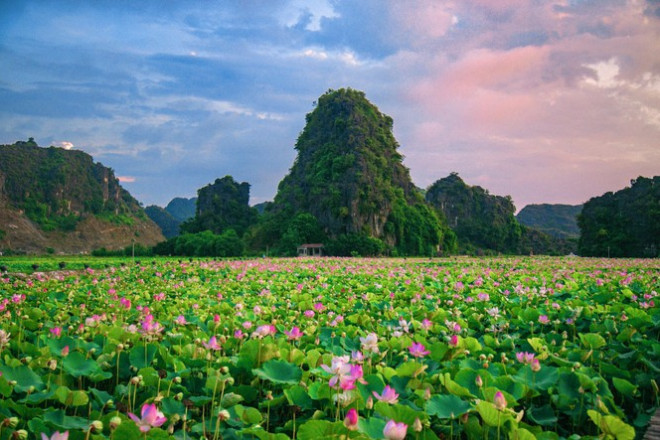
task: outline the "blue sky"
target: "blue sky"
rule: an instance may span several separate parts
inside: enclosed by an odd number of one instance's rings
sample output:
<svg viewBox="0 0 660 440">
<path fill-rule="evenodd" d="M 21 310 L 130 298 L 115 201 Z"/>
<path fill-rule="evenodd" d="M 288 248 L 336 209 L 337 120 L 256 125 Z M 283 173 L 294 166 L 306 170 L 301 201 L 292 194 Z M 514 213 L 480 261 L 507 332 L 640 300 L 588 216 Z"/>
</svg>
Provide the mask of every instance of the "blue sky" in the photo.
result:
<svg viewBox="0 0 660 440">
<path fill-rule="evenodd" d="M 413 0 L 409 1 L 363 0 L 127 1 L 119 0 L 69 1 L 10 1 L 0 2 L 0 144 L 34 137 L 41 146 L 55 145 L 83 150 L 114 170 L 124 185 L 141 203 L 164 205 L 175 196 L 190 197 L 201 187 L 227 174 L 251 184 L 251 203 L 271 200 L 295 157 L 294 145 L 315 100 L 327 90 L 348 87 L 364 91 L 368 99 L 394 120 L 394 133 L 414 182 L 422 188 L 456 170 L 468 184 L 481 185 L 494 194 L 511 195 L 518 209 L 529 203 L 581 203 L 591 197 L 627 186 L 631 178 L 660 174 L 660 0 Z"/>
</svg>

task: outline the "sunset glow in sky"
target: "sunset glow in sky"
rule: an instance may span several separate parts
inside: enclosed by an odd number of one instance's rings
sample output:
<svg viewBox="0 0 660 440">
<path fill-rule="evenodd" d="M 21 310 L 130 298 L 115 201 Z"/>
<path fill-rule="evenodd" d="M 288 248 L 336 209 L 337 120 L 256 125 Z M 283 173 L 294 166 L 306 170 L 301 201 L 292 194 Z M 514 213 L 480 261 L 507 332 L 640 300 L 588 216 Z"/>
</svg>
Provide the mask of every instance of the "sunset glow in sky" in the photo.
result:
<svg viewBox="0 0 660 440">
<path fill-rule="evenodd" d="M 660 0 L 308 0 L 158 1 L 154 0 L 34 1 L 0 1 L 0 144 L 7 144 L 33 137 L 42 146 L 53 145 L 83 150 L 116 172 L 125 187 L 142 203 L 165 205 L 172 197 L 194 197 L 197 189 L 227 174 L 251 184 L 251 204 L 273 199 L 279 182 L 294 162 L 296 140 L 316 99 L 329 89 L 349 87 L 365 92 L 367 98 L 394 121 L 394 133 L 415 184 L 424 188 L 455 170 L 470 185 L 480 185 L 497 195 L 511 195 L 518 209 L 530 203 L 581 203 L 594 196 L 626 187 L 632 177 L 660 175 Z"/>
</svg>

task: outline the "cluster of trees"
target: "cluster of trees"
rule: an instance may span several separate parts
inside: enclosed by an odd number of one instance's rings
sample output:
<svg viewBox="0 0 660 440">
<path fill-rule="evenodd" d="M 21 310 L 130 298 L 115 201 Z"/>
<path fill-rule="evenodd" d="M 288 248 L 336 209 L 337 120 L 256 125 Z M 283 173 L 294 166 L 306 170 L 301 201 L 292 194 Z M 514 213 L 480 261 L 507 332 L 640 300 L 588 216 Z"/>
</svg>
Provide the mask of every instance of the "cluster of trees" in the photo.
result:
<svg viewBox="0 0 660 440">
<path fill-rule="evenodd" d="M 652 178 L 639 177 L 631 181 L 631 186 L 614 193 L 609 192 L 601 196 L 590 199 L 584 206 L 577 220 L 581 231 L 578 248 L 580 255 L 587 256 L 632 257 L 660 257 L 660 175 Z"/>
<path fill-rule="evenodd" d="M 516 216 L 516 218 L 520 224 L 536 229 L 558 238 L 572 238 L 577 239 L 580 234 L 577 219 L 582 210 L 582 205 L 550 204 L 531 204 L 524 207 Z"/>
</svg>

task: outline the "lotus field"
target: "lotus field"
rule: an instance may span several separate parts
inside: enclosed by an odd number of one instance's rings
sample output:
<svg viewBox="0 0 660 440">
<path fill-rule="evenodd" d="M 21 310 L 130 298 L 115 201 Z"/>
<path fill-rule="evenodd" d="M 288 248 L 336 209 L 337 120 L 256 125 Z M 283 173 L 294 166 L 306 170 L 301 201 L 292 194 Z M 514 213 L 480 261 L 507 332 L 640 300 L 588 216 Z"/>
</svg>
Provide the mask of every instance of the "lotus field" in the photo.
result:
<svg viewBox="0 0 660 440">
<path fill-rule="evenodd" d="M 259 259 L 240 261 L 165 260 L 117 263 L 102 269 L 4 274 L 0 280 L 0 439 L 263 439 L 517 439 L 640 438 L 659 405 L 660 359 L 660 268 L 658 260 L 608 260 L 572 258 L 425 259 L 320 259 Z"/>
</svg>

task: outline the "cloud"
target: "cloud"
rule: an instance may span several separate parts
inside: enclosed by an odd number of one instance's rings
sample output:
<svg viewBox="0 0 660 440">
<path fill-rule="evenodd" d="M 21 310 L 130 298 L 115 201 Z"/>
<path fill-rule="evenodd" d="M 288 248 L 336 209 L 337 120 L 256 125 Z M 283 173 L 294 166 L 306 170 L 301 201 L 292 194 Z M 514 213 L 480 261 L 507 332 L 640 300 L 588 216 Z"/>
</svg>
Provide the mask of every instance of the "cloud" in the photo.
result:
<svg viewBox="0 0 660 440">
<path fill-rule="evenodd" d="M 136 181 L 136 178 L 131 176 L 116 176 L 118 181 L 122 183 L 132 183 Z"/>
<path fill-rule="evenodd" d="M 66 150 L 70 150 L 74 148 L 74 144 L 71 142 L 66 141 L 62 141 L 57 143 L 56 144 L 56 145 Z"/>
</svg>

